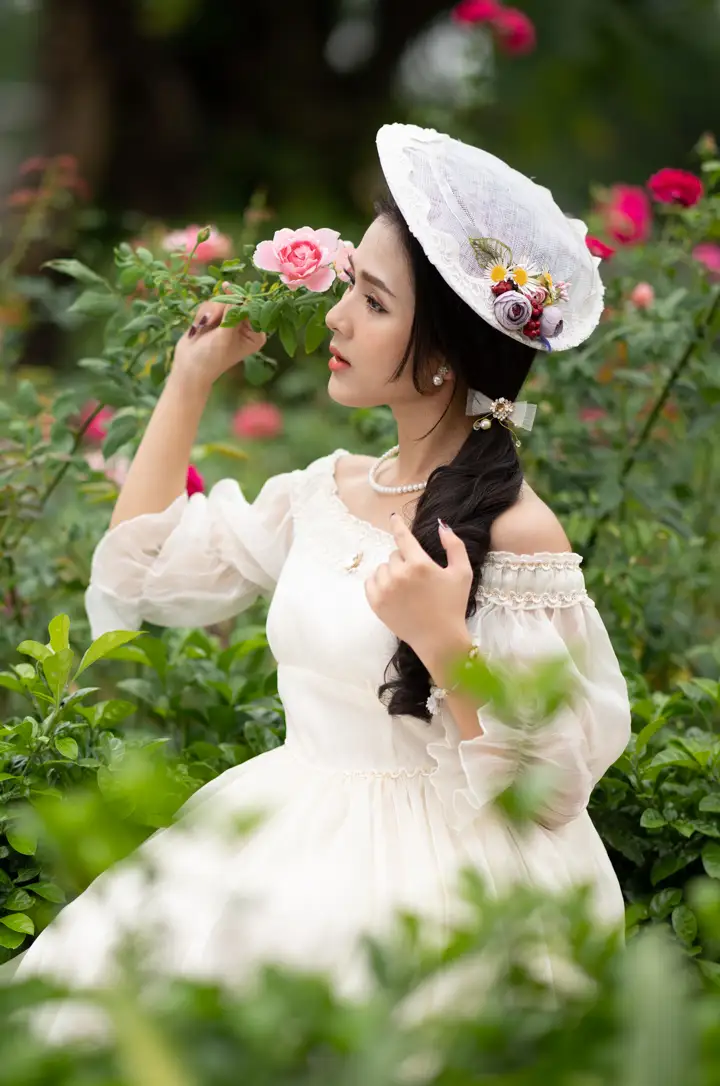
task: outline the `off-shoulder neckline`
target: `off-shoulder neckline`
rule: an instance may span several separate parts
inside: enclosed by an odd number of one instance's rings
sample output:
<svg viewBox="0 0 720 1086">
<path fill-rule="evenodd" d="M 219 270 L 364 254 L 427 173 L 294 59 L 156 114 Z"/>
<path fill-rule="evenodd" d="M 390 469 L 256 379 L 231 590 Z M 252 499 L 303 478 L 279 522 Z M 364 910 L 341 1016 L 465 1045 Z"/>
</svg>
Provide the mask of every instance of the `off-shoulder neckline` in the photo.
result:
<svg viewBox="0 0 720 1086">
<path fill-rule="evenodd" d="M 583 556 L 575 552 L 551 552 L 543 551 L 531 553 L 520 553 L 503 550 L 490 550 L 486 557 L 486 562 L 494 565 L 517 564 L 526 565 L 547 564 L 570 565 L 579 567 L 583 560 Z M 375 535 L 385 541 L 394 541 L 394 535 L 369 521 L 359 517 L 351 511 L 340 496 L 335 475 L 335 465 L 341 454 L 351 455 L 347 449 L 337 449 L 327 457 L 327 477 L 329 484 L 328 491 L 338 510 L 345 520 L 363 529 L 366 533 Z"/>
</svg>

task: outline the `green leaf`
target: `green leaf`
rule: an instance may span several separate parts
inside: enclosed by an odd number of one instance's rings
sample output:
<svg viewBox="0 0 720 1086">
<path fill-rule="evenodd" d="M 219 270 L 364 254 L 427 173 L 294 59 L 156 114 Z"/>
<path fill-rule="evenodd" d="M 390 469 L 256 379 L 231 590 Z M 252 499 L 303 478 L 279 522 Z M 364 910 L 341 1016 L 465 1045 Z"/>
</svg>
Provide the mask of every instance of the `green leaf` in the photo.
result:
<svg viewBox="0 0 720 1086">
<path fill-rule="evenodd" d="M 646 725 L 641 730 L 636 736 L 635 751 L 638 756 L 643 753 L 650 739 L 658 731 L 666 724 L 665 718 L 661 716 L 652 720 Z"/>
<path fill-rule="evenodd" d="M 27 888 L 40 897 L 53 903 L 61 904 L 65 902 L 66 896 L 63 890 L 56 885 L 50 882 L 38 882 L 31 885 Z"/>
<path fill-rule="evenodd" d="M 104 704 L 97 722 L 100 727 L 105 728 L 112 728 L 126 718 L 136 712 L 137 706 L 131 702 L 119 699 L 114 699 Z"/>
<path fill-rule="evenodd" d="M 106 280 L 76 259 L 54 259 L 44 263 L 42 266 L 65 274 L 87 286 L 102 286 L 109 291 L 110 287 Z"/>
<path fill-rule="evenodd" d="M 51 648 L 36 641 L 22 641 L 18 647 L 17 651 L 25 655 L 28 655 L 41 662 L 53 654 Z"/>
<path fill-rule="evenodd" d="M 14 676 L 8 672 L 0 672 L 0 686 L 14 691 L 20 693 L 25 689 L 22 683 Z"/>
<path fill-rule="evenodd" d="M 671 912 L 676 907 L 682 902 L 682 891 L 677 888 L 667 888 L 660 891 L 653 896 L 649 905 L 649 913 L 655 919 L 661 920 L 666 918 Z"/>
<path fill-rule="evenodd" d="M 269 381 L 274 374 L 277 364 L 276 362 L 263 354 L 256 352 L 244 360 L 243 367 L 243 371 L 248 383 L 255 387 L 261 386 Z"/>
<path fill-rule="evenodd" d="M 283 317 L 280 322 L 278 334 L 281 342 L 285 350 L 289 357 L 294 357 L 297 346 L 297 339 L 296 332 L 294 327 L 287 318 Z"/>
<path fill-rule="evenodd" d="M 321 307 L 313 316 L 306 326 L 304 344 L 306 354 L 309 354 L 318 349 L 325 339 L 328 333 L 328 329 L 325 323 L 325 313 Z"/>
<path fill-rule="evenodd" d="M 49 686 L 56 698 L 60 697 L 68 682 L 74 661 L 74 652 L 68 648 L 47 657 L 42 662 L 42 667 Z"/>
<path fill-rule="evenodd" d="M 4 908 L 10 911 L 25 911 L 33 906 L 34 900 L 26 890 L 21 888 L 16 888 L 7 898 L 4 903 Z"/>
<path fill-rule="evenodd" d="M 68 614 L 61 614 L 54 617 L 49 623 L 50 645 L 51 649 L 56 653 L 69 648 L 69 638 L 70 620 Z"/>
<path fill-rule="evenodd" d="M 33 921 L 30 917 L 23 913 L 15 913 L 7 916 L 0 917 L 0 922 L 12 931 L 19 932 L 33 936 L 35 930 Z"/>
<path fill-rule="evenodd" d="M 133 415 L 116 415 L 109 424 L 107 435 L 104 441 L 102 449 L 103 454 L 107 459 L 123 446 L 135 438 L 138 430 L 138 419 Z"/>
<path fill-rule="evenodd" d="M 13 950 L 18 948 L 24 942 L 25 936 L 21 933 L 15 932 L 5 929 L 0 929 L 0 946 Z"/>
<path fill-rule="evenodd" d="M 55 747 L 62 756 L 72 761 L 77 761 L 79 750 L 76 740 L 71 737 L 63 737 L 55 739 Z"/>
<path fill-rule="evenodd" d="M 669 854 L 662 857 L 653 864 L 650 877 L 653 886 L 664 879 L 682 869 L 697 858 L 698 853 L 693 852 L 689 853 L 680 853 L 675 855 Z"/>
<path fill-rule="evenodd" d="M 646 809 L 643 813 L 640 820 L 640 824 L 643 828 L 650 829 L 658 829 L 667 824 L 665 819 L 660 812 L 654 809 Z"/>
<path fill-rule="evenodd" d="M 11 828 L 7 827 L 5 834 L 8 842 L 15 851 L 23 855 L 34 855 L 37 849 L 37 837 L 32 830 L 26 827 L 21 829 L 16 827 Z"/>
<path fill-rule="evenodd" d="M 690 908 L 684 905 L 680 905 L 673 910 L 672 915 L 672 925 L 675 932 L 679 939 L 684 943 L 691 946 L 697 934 L 698 927 L 696 917 Z"/>
<path fill-rule="evenodd" d="M 271 299 L 267 299 L 261 305 L 258 322 L 262 331 L 266 333 L 272 332 L 277 325 L 280 313 L 281 306 L 278 302 Z"/>
<path fill-rule="evenodd" d="M 75 679 L 92 664 L 101 659 L 108 653 L 142 635 L 142 631 L 110 631 L 97 638 L 86 652 L 74 677 Z"/>
<path fill-rule="evenodd" d="M 698 809 L 703 812 L 720 813 L 720 793 L 713 793 L 703 797 L 698 805 Z"/>
<path fill-rule="evenodd" d="M 93 317 L 109 316 L 118 310 L 118 300 L 113 294 L 101 293 L 95 290 L 87 290 L 80 294 L 73 304 L 68 308 L 67 312 Z"/>
<path fill-rule="evenodd" d="M 703 847 L 702 854 L 702 860 L 705 871 L 711 878 L 720 879 L 720 844 L 714 842 L 710 842 Z"/>
<path fill-rule="evenodd" d="M 25 417 L 34 417 L 38 415 L 41 409 L 41 405 L 35 387 L 31 381 L 27 380 L 21 380 L 15 398 L 15 406 L 18 412 Z"/>
</svg>

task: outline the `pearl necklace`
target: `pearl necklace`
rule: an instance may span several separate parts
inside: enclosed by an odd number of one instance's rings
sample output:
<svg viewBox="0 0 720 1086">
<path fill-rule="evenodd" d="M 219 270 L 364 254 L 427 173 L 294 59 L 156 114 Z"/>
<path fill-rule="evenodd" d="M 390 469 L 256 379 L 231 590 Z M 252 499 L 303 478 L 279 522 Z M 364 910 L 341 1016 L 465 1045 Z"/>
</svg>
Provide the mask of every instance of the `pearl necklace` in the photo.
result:
<svg viewBox="0 0 720 1086">
<path fill-rule="evenodd" d="M 426 486 L 426 482 L 423 482 L 401 486 L 391 487 L 380 485 L 376 480 L 376 474 L 381 465 L 399 451 L 400 446 L 396 445 L 380 456 L 377 462 L 369 469 L 368 476 L 368 480 L 370 485 L 376 492 L 386 494 L 398 494 L 423 490 Z"/>
</svg>

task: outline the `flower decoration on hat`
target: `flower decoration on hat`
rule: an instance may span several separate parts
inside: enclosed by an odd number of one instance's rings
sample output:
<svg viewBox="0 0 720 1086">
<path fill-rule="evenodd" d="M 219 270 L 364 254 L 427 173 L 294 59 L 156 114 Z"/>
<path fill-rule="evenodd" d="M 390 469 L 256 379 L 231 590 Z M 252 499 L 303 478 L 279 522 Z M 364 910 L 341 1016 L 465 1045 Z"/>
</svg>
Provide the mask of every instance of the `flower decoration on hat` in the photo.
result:
<svg viewBox="0 0 720 1086">
<path fill-rule="evenodd" d="M 548 350 L 552 349 L 549 340 L 562 332 L 564 318 L 560 303 L 568 300 L 569 282 L 555 282 L 549 270 L 536 268 L 524 261 L 516 262 L 509 247 L 497 239 L 470 237 L 469 241 L 480 266 L 483 270 L 494 299 L 493 311 L 497 323 L 506 331 L 519 332 L 531 339 L 539 339 Z"/>
</svg>

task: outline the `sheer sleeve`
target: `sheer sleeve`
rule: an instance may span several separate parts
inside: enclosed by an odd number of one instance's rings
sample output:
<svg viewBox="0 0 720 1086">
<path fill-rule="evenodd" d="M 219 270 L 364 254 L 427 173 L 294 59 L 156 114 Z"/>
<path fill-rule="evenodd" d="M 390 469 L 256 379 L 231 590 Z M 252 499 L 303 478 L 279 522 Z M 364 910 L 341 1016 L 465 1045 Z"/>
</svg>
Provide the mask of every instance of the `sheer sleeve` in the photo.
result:
<svg viewBox="0 0 720 1086">
<path fill-rule="evenodd" d="M 496 719 L 486 705 L 477 709 L 483 735 L 462 741 L 447 705 L 439 708 L 446 735 L 428 745 L 428 751 L 437 766 L 430 779 L 447 810 L 449 822 L 460 830 L 512 783 L 523 764 L 542 766 L 549 771 L 548 793 L 536 821 L 551 829 L 573 820 L 585 810 L 593 787 L 623 752 L 630 737 L 631 714 L 627 686 L 602 619 L 585 589 L 579 554 L 512 555 L 504 551 L 489 555 L 476 613 L 468 623 L 469 633 L 478 644 L 483 659 L 522 669 L 544 658 L 562 657 L 566 661 L 576 695 L 551 721 L 536 727 L 522 721 L 509 724 Z"/>
<path fill-rule="evenodd" d="M 115 629 L 139 629 L 145 620 L 163 626 L 204 626 L 232 617 L 250 606 L 261 593 L 272 593 L 293 539 L 293 493 L 300 470 L 275 475 L 266 481 L 254 502 L 248 502 L 236 480 L 223 479 L 207 494 L 181 495 L 162 512 L 139 515 L 112 528 L 102 538 L 93 553 L 90 582 L 84 597 L 93 638 Z"/>
</svg>

